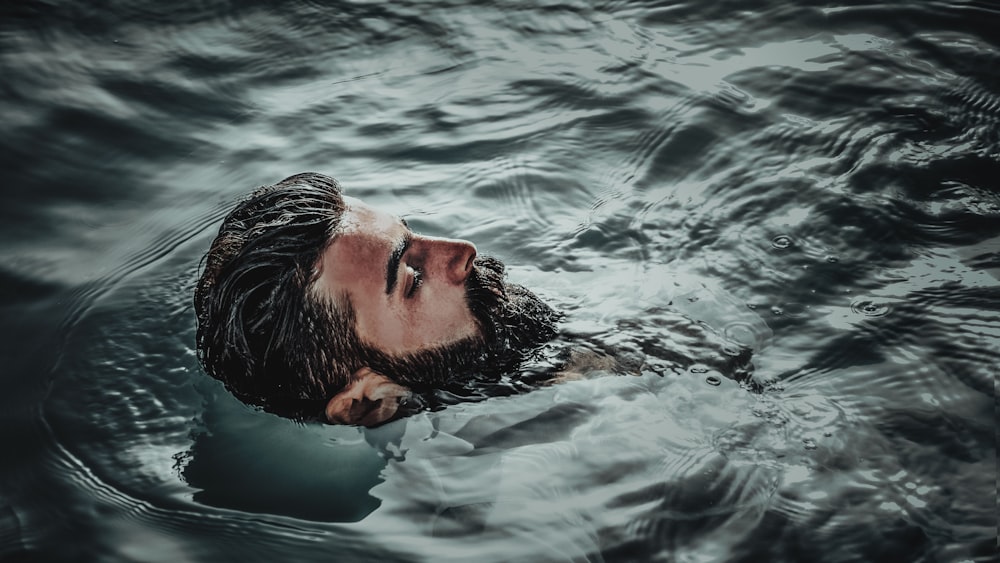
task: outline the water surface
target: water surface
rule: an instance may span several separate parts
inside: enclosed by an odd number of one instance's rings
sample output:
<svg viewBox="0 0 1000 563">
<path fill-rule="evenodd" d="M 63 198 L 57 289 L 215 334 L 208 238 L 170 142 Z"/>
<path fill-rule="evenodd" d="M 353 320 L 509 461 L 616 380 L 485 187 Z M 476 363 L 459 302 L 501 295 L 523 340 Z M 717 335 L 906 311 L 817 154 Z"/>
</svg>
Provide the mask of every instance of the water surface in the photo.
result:
<svg viewBox="0 0 1000 563">
<path fill-rule="evenodd" d="M 985 2 L 911 2 L 904 6 L 817 2 L 502 2 L 488 6 L 459 2 L 18 2 L 0 9 L 1 161 L 8 174 L 0 220 L 5 393 L 0 398 L 6 454 L 0 464 L 0 555 L 55 561 L 389 560 L 410 561 L 988 561 L 996 554 L 996 366 L 1000 356 L 1000 61 L 996 41 L 1000 11 Z M 351 195 L 402 216 L 419 232 L 465 238 L 508 263 L 512 277 L 568 314 L 557 346 L 610 350 L 628 360 L 629 374 L 596 373 L 588 379 L 539 388 L 510 378 L 489 398 L 448 406 L 372 430 L 297 424 L 243 406 L 200 370 L 195 355 L 191 295 L 200 259 L 233 200 L 255 187 L 307 169 L 337 176 Z"/>
</svg>

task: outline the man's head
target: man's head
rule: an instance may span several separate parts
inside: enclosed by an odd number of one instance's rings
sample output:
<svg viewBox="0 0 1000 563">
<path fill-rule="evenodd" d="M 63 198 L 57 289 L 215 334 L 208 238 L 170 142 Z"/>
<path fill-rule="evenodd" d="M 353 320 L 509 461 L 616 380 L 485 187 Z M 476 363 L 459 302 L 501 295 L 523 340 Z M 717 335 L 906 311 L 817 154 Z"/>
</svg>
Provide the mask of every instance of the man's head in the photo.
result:
<svg viewBox="0 0 1000 563">
<path fill-rule="evenodd" d="M 240 400 L 289 417 L 306 418 L 323 412 L 330 421 L 370 424 L 384 421 L 395 412 L 395 401 L 411 390 L 434 388 L 464 374 L 502 372 L 513 368 L 525 353 L 553 336 L 556 313 L 525 289 L 504 281 L 503 265 L 495 259 L 479 257 L 470 242 L 416 235 L 400 219 L 342 195 L 335 179 L 307 172 L 254 191 L 226 217 L 208 253 L 195 298 L 198 321 L 198 355 L 209 374 L 223 381 Z"/>
</svg>

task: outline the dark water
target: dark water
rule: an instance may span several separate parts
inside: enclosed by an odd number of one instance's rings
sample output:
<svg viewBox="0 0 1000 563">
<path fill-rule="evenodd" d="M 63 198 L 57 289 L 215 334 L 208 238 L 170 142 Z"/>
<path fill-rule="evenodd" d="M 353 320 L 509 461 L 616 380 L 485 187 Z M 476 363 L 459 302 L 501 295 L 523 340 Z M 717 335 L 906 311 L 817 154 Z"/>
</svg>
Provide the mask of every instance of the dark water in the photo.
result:
<svg viewBox="0 0 1000 563">
<path fill-rule="evenodd" d="M 831 3 L 827 2 L 508 2 L 486 5 L 440 2 L 7 2 L 0 10 L 0 160 L 5 178 L 0 212 L 4 454 L 0 466 L 0 558 L 55 561 L 987 561 L 996 556 L 996 377 L 1000 348 L 1000 9 L 990 2 Z M 610 374 L 416 415 L 373 431 L 296 424 L 244 407 L 200 371 L 193 350 L 192 289 L 200 257 L 232 200 L 254 187 L 306 169 L 332 174 L 355 196 L 407 218 L 418 232 L 467 238 L 509 263 L 512 279 L 530 287 L 569 315 L 559 344 L 612 349 L 630 360 L 635 376 Z M 741 387 L 729 367 L 739 343 L 752 348 L 752 380 Z"/>
</svg>

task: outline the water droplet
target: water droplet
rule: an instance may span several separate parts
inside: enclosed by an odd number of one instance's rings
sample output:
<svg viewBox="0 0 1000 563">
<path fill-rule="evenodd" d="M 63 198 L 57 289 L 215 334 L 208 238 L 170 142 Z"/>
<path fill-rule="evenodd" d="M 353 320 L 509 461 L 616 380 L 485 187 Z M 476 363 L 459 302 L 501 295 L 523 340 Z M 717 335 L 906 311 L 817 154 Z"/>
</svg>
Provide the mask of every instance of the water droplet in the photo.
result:
<svg viewBox="0 0 1000 563">
<path fill-rule="evenodd" d="M 773 248 L 780 249 L 785 249 L 793 245 L 793 240 L 790 236 L 786 235 L 778 235 L 771 240 L 771 244 Z"/>
<path fill-rule="evenodd" d="M 851 307 L 852 311 L 858 314 L 868 317 L 882 317 L 889 313 L 890 309 L 889 304 L 881 303 L 871 300 L 865 299 L 860 299 L 852 302 Z"/>
<path fill-rule="evenodd" d="M 706 379 L 706 383 L 713 386 L 719 386 L 721 383 L 721 378 L 715 375 L 709 375 Z"/>
</svg>

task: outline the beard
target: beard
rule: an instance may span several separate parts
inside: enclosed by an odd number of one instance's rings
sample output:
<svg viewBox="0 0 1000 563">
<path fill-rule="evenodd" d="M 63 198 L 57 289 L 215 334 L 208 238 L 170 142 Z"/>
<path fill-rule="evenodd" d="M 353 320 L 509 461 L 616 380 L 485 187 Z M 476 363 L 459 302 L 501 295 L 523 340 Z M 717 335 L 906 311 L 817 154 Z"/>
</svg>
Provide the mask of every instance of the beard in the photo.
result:
<svg viewBox="0 0 1000 563">
<path fill-rule="evenodd" d="M 556 337 L 556 325 L 562 316 L 524 287 L 506 282 L 505 267 L 500 260 L 486 255 L 475 258 L 473 269 L 466 281 L 466 302 L 476 320 L 481 336 L 467 338 L 445 345 L 400 356 L 391 356 L 377 350 L 369 350 L 370 365 L 374 370 L 415 391 L 433 390 L 461 380 L 476 376 L 494 378 L 514 370 L 541 345 Z"/>
</svg>

